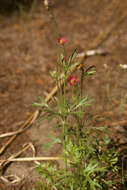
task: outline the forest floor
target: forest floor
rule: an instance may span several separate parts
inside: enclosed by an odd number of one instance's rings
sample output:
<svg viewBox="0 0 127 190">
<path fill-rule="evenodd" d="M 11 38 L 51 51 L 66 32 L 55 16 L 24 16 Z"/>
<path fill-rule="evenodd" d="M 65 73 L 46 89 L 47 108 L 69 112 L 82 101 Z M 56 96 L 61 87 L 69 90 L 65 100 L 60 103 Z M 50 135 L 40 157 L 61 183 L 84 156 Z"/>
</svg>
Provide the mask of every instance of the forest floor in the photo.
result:
<svg viewBox="0 0 127 190">
<path fill-rule="evenodd" d="M 84 0 L 55 0 L 52 5 L 52 9 L 56 18 L 61 34 L 67 38 L 66 49 L 69 55 L 76 48 L 79 53 L 92 49 L 102 49 L 108 53 L 104 56 L 98 55 L 89 57 L 85 61 L 86 66 L 95 65 L 97 73 L 85 81 L 84 86 L 87 95 L 94 97 L 95 101 L 89 112 L 90 115 L 98 115 L 106 119 L 96 119 L 93 124 L 107 126 L 111 127 L 111 137 L 117 149 L 127 163 L 127 1 L 115 0 L 98 0 L 94 1 Z M 57 57 L 57 39 L 55 26 L 47 10 L 46 11 L 42 5 L 30 10 L 28 13 L 21 9 L 19 13 L 13 12 L 8 16 L 0 15 L 0 134 L 18 130 L 37 108 L 30 105 L 35 102 L 39 101 L 39 96 L 44 96 L 51 91 L 55 85 L 49 74 L 54 68 Z M 26 143 L 32 143 L 36 150 L 36 156 L 55 156 L 59 154 L 60 145 L 53 147 L 47 151 L 42 149 L 42 144 L 48 141 L 46 134 L 53 134 L 58 135 L 60 131 L 56 131 L 52 132 L 52 125 L 45 121 L 40 123 L 35 123 L 17 136 L 9 146 L 1 154 L 1 160 L 7 158 L 21 150 Z M 1 172 L 0 185 L 0 190 L 27 190 L 32 188 L 39 177 L 35 171 L 33 162 L 13 162 Z M 12 184 L 12 178 L 9 182 L 5 182 L 6 176 L 18 176 L 22 181 Z M 21 157 L 28 157 L 33 156 L 33 150 L 30 148 L 21 154 Z M 0 148 L 2 148 L 11 137 L 0 138 Z M 124 170 L 127 170 L 127 166 L 125 163 Z"/>
</svg>

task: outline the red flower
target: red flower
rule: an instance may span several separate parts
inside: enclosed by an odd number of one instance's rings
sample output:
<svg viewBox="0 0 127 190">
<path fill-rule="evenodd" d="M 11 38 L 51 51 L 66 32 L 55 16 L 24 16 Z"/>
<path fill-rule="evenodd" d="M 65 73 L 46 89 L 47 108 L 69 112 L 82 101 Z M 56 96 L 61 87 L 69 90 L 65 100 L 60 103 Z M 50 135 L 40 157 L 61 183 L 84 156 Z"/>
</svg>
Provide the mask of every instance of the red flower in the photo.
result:
<svg viewBox="0 0 127 190">
<path fill-rule="evenodd" d="M 67 40 L 66 39 L 65 37 L 62 37 L 58 39 L 58 43 L 61 45 L 65 44 Z"/>
<path fill-rule="evenodd" d="M 70 76 L 68 79 L 69 84 L 72 86 L 76 85 L 78 81 L 78 77 L 76 76 Z"/>
</svg>

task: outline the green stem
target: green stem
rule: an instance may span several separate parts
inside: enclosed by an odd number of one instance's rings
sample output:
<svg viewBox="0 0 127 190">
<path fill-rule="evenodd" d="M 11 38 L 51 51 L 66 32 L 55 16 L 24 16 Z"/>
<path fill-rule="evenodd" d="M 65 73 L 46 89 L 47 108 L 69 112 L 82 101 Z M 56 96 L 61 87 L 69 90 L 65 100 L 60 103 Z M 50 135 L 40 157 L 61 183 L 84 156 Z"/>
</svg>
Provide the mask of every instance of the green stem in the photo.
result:
<svg viewBox="0 0 127 190">
<path fill-rule="evenodd" d="M 57 23 L 53 12 L 50 8 L 49 10 L 50 16 L 53 21 L 55 25 L 57 35 L 58 39 L 61 35 L 59 31 L 60 31 Z"/>
<path fill-rule="evenodd" d="M 83 89 L 83 83 L 85 75 L 84 69 L 82 65 L 81 72 L 81 82 L 80 86 L 81 92 L 80 96 L 82 99 Z"/>
<path fill-rule="evenodd" d="M 64 142 L 63 143 L 65 152 L 66 150 L 67 141 L 67 137 L 66 128 L 65 120 L 64 118 L 62 122 L 63 126 L 63 138 Z M 64 157 L 64 161 L 66 170 L 67 172 L 67 155 L 65 153 Z"/>
</svg>

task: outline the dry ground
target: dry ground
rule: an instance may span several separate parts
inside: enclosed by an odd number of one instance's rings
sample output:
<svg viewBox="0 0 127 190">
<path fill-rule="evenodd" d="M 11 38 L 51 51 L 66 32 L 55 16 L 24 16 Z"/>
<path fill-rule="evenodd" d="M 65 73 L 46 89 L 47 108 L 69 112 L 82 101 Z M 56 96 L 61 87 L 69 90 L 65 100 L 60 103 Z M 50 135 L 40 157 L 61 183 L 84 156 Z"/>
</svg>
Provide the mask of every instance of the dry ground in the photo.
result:
<svg viewBox="0 0 127 190">
<path fill-rule="evenodd" d="M 111 127 L 111 136 L 115 143 L 119 151 L 123 152 L 125 158 L 127 150 L 127 69 L 121 67 L 121 65 L 127 64 L 127 1 L 115 0 L 97 0 L 93 1 L 85 0 L 57 0 L 53 2 L 52 8 L 61 32 L 67 39 L 66 49 L 69 55 L 76 47 L 80 53 L 90 48 L 101 48 L 109 53 L 105 56 L 96 56 L 88 58 L 85 62 L 87 66 L 92 64 L 96 65 L 97 74 L 87 80 L 84 84 L 84 88 L 87 94 L 95 98 L 95 102 L 93 106 L 89 111 L 91 115 L 103 115 L 107 120 L 96 120 L 93 124 L 100 125 L 107 125 Z M 57 55 L 56 28 L 50 17 L 48 12 L 41 5 L 28 13 L 21 11 L 19 15 L 16 11 L 9 16 L 0 15 L 0 134 L 17 130 L 32 113 L 36 109 L 31 106 L 33 102 L 38 101 L 38 96 L 45 96 L 45 92 L 50 92 L 54 85 L 54 83 L 48 74 L 54 67 Z M 1 156 L 1 159 L 6 158 L 21 149 L 25 143 L 32 142 L 36 149 L 36 155 L 41 156 L 54 156 L 58 154 L 60 147 L 56 146 L 47 151 L 42 149 L 42 144 L 47 141 L 45 134 L 52 133 L 52 126 L 46 122 L 36 123 L 16 138 Z M 5 183 L 1 179 L 0 186 L 0 190 L 27 190 L 31 188 L 38 176 L 33 169 L 34 163 L 17 162 L 10 165 L 4 172 L 3 176 L 10 175 L 15 175 L 22 178 L 22 182 L 14 185 Z M 7 142 L 8 138 L 2 138 L 0 141 L 0 148 Z M 23 156 L 32 156 L 32 151 L 30 149 L 21 155 Z M 53 131 L 57 135 L 60 131 Z"/>
</svg>

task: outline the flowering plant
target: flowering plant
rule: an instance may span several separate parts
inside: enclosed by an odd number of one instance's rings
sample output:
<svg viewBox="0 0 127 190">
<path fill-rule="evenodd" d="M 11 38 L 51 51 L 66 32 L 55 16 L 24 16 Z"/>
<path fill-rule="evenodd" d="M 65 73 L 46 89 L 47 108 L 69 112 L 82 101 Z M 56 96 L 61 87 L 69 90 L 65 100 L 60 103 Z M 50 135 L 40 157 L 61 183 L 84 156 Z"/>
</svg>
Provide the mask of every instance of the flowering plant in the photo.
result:
<svg viewBox="0 0 127 190">
<path fill-rule="evenodd" d="M 51 77 L 55 80 L 58 90 L 56 99 L 54 99 L 55 107 L 47 103 L 43 98 L 41 103 L 35 105 L 39 106 L 42 115 L 41 118 L 42 120 L 47 118 L 51 122 L 55 117 L 57 122 L 55 128 L 62 128 L 59 138 L 51 137 L 51 146 L 56 143 L 61 144 L 61 153 L 60 157 L 64 162 L 64 167 L 62 168 L 56 164 L 46 163 L 37 166 L 37 171 L 41 174 L 42 178 L 42 185 L 40 185 L 40 190 L 102 190 L 106 190 L 108 187 L 113 185 L 112 181 L 107 180 L 107 176 L 109 171 L 117 172 L 117 168 L 115 165 L 117 162 L 117 156 L 116 152 L 111 149 L 107 148 L 110 141 L 107 132 L 107 128 L 103 127 L 87 126 L 86 119 L 89 120 L 87 112 L 87 108 L 92 105 L 93 99 L 86 95 L 84 95 L 84 83 L 85 77 L 94 73 L 96 71 L 91 70 L 95 66 L 90 66 L 87 70 L 82 62 L 74 62 L 75 58 L 77 55 L 76 49 L 69 58 L 61 52 L 65 52 L 64 45 L 66 43 L 66 39 L 67 38 L 63 37 L 58 39 L 58 45 L 62 45 L 64 51 L 60 50 L 56 64 L 55 71 L 51 73 Z M 73 88 L 71 98 L 68 92 L 68 83 L 70 84 L 70 88 Z M 73 70 L 78 70 L 79 74 L 78 75 L 72 75 Z M 100 139 L 100 133 L 102 137 Z"/>
</svg>

